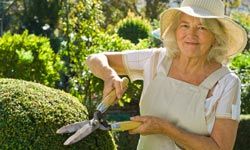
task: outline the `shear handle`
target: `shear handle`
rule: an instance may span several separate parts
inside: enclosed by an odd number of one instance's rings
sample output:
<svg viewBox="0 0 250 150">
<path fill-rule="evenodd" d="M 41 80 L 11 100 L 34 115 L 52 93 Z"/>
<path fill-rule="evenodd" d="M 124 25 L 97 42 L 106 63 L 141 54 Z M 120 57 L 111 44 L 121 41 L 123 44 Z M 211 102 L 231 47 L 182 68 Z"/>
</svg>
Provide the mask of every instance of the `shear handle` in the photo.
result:
<svg viewBox="0 0 250 150">
<path fill-rule="evenodd" d="M 109 106 L 113 104 L 117 97 L 116 98 L 116 93 L 114 88 L 107 96 L 103 98 L 102 102 L 97 106 L 97 110 L 101 112 L 102 113 L 104 113 L 109 107 Z M 123 88 L 127 88 L 128 87 L 129 79 L 125 77 L 123 78 L 122 79 L 122 86 Z"/>
<path fill-rule="evenodd" d="M 121 121 L 123 122 L 119 122 L 111 124 L 111 130 L 116 131 L 125 131 L 129 130 L 134 129 L 140 126 L 142 123 L 137 121 Z"/>
</svg>

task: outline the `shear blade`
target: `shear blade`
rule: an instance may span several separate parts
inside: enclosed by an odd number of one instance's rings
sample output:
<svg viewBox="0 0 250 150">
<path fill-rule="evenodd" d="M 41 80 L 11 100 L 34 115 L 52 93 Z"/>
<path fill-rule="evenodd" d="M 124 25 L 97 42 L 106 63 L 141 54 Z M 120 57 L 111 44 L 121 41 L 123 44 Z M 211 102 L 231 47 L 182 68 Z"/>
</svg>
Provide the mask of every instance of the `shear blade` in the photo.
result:
<svg viewBox="0 0 250 150">
<path fill-rule="evenodd" d="M 101 126 L 99 125 L 101 124 L 98 124 L 94 125 L 94 126 L 89 123 L 85 125 L 81 128 L 74 134 L 70 137 L 64 142 L 64 145 L 69 145 L 75 143 L 79 141 L 85 137 L 87 136 Z"/>
<path fill-rule="evenodd" d="M 70 124 L 62 127 L 56 131 L 57 134 L 70 133 L 74 132 L 78 130 L 84 126 L 85 125 L 89 123 L 91 121 L 87 120 L 85 121 L 79 122 Z"/>
</svg>

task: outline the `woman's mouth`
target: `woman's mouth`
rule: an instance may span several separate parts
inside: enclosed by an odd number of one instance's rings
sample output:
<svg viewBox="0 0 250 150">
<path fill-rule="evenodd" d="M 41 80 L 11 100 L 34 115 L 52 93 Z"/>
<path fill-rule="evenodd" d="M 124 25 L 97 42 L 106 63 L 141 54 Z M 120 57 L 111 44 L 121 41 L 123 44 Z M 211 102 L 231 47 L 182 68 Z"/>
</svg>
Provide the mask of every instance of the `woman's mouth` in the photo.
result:
<svg viewBox="0 0 250 150">
<path fill-rule="evenodd" d="M 200 43 L 196 42 L 185 42 L 186 44 L 191 45 L 198 45 Z"/>
</svg>

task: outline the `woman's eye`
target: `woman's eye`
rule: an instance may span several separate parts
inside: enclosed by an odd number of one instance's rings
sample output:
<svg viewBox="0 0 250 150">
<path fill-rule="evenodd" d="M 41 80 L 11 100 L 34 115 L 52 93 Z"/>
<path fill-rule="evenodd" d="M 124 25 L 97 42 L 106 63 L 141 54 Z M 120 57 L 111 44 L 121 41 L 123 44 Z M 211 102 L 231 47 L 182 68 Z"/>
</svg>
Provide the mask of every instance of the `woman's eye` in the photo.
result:
<svg viewBox="0 0 250 150">
<path fill-rule="evenodd" d="M 186 24 L 180 24 L 180 27 L 186 28 L 190 27 Z"/>
<path fill-rule="evenodd" d="M 203 26 L 198 26 L 198 29 L 201 30 L 207 30 L 207 28 Z"/>
</svg>

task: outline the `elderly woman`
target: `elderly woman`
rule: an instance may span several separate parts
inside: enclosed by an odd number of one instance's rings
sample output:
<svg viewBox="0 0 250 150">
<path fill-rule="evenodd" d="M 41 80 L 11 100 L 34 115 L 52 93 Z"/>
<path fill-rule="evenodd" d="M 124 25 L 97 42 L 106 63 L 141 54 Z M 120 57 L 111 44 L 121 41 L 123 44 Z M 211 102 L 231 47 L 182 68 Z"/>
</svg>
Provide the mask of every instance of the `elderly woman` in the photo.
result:
<svg viewBox="0 0 250 150">
<path fill-rule="evenodd" d="M 160 22 L 160 26 L 161 38 L 164 44 L 165 48 L 158 48 L 135 51 L 115 52 L 90 55 L 87 61 L 91 71 L 98 77 L 104 80 L 104 96 L 115 87 L 117 98 L 121 97 L 124 91 L 121 86 L 121 78 L 117 75 L 128 75 L 132 81 L 139 79 L 144 81 L 144 85 L 140 103 L 140 116 L 132 117 L 131 120 L 142 122 L 139 127 L 130 131 L 131 134 L 141 134 L 140 140 L 137 149 L 142 150 L 149 150 L 204 149 L 223 149 L 228 150 L 233 148 L 237 132 L 240 114 L 240 81 L 238 77 L 228 69 L 226 65 L 229 57 L 242 51 L 246 44 L 246 33 L 241 27 L 224 15 L 224 6 L 222 1 L 218 0 L 184 0 L 179 8 L 172 8 L 167 10 L 161 15 Z"/>
</svg>

